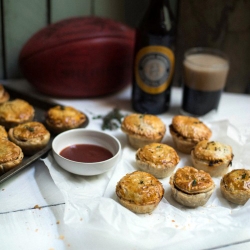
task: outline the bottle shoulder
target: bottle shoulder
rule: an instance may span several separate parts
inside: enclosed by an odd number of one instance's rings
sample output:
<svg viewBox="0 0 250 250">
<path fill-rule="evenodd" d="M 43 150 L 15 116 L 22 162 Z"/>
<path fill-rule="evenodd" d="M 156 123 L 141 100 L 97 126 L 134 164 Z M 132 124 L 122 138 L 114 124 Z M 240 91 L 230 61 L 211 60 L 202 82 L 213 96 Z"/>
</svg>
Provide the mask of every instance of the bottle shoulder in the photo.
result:
<svg viewBox="0 0 250 250">
<path fill-rule="evenodd" d="M 143 47 L 151 45 L 158 45 L 170 47 L 173 47 L 175 42 L 175 35 L 174 37 L 171 33 L 161 34 L 156 34 L 148 32 L 141 32 L 139 29 L 136 33 L 135 50 L 137 50 Z"/>
</svg>

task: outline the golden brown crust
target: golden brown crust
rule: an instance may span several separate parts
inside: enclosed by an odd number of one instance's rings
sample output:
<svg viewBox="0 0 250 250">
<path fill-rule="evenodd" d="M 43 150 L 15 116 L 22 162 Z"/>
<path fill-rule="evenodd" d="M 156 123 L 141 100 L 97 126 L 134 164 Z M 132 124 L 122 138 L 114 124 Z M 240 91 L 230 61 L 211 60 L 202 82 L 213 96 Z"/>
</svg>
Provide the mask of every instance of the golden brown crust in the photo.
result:
<svg viewBox="0 0 250 250">
<path fill-rule="evenodd" d="M 178 150 L 184 153 L 189 154 L 194 146 L 200 141 L 203 140 L 207 140 L 211 137 L 212 133 L 210 129 L 201 121 L 198 118 L 185 116 L 177 115 L 179 116 L 174 116 L 172 120 L 172 124 L 169 126 L 171 135 L 176 146 Z"/>
<path fill-rule="evenodd" d="M 186 166 L 179 169 L 171 176 L 170 181 L 172 195 L 175 200 L 179 203 L 185 206 L 192 207 L 196 207 L 204 205 L 208 200 L 212 194 L 215 188 L 215 185 L 210 175 L 202 170 L 198 170 L 190 166 Z"/>
<path fill-rule="evenodd" d="M 46 116 L 46 124 L 49 130 L 57 134 L 67 130 L 80 127 L 86 120 L 86 115 L 83 113 L 70 106 L 62 106 L 58 105 L 56 106 L 51 108 L 47 111 Z"/>
<path fill-rule="evenodd" d="M 20 164 L 24 156 L 22 151 L 20 147 L 15 144 L 7 139 L 1 138 L 0 141 L 0 175 L 1 175 Z"/>
<path fill-rule="evenodd" d="M 166 132 L 166 127 L 165 125 L 160 118 L 154 115 L 145 114 L 132 114 L 125 117 L 121 125 L 121 130 L 125 133 L 127 134 L 130 144 L 136 149 L 142 147 L 147 144 L 154 142 L 161 142 Z"/>
<path fill-rule="evenodd" d="M 136 213 L 151 213 L 157 206 L 163 197 L 164 191 L 162 184 L 152 175 L 148 173 L 141 171 L 136 171 L 126 175 L 117 183 L 116 188 L 116 193 L 119 200 L 121 204 L 130 210 Z"/>
<path fill-rule="evenodd" d="M 208 172 L 211 176 L 215 177 L 222 176 L 227 173 L 233 159 L 233 154 L 231 146 L 215 141 L 211 141 L 203 140 L 196 145 L 191 152 L 192 161 L 195 168 Z"/>
<path fill-rule="evenodd" d="M 200 171 L 192 167 L 188 166 L 181 168 L 177 170 L 174 176 L 173 180 L 176 187 L 184 192 L 191 194 L 197 193 L 206 192 L 214 187 L 214 183 L 210 175 L 207 173 L 201 170 Z"/>
<path fill-rule="evenodd" d="M 25 122 L 32 121 L 34 117 L 35 113 L 34 107 L 24 100 L 20 99 L 16 99 L 14 100 L 5 102 L 0 105 L 0 124 L 4 126 L 7 130 L 12 127 L 13 127 Z"/>
<path fill-rule="evenodd" d="M 29 122 L 21 124 L 15 127 L 10 129 L 8 133 L 9 135 L 9 139 L 13 142 L 20 147 L 25 155 L 31 155 L 37 152 L 45 147 L 48 143 L 50 139 L 50 133 L 45 127 L 42 123 L 33 121 L 34 122 Z"/>
<path fill-rule="evenodd" d="M 4 126 L 0 125 L 0 138 L 4 138 L 7 139 L 8 138 L 8 134 Z"/>
<path fill-rule="evenodd" d="M 221 192 L 226 199 L 231 202 L 236 204 L 243 205 L 249 200 L 250 196 L 250 170 L 242 169 L 236 169 L 223 176 L 221 180 L 220 185 Z"/>
<path fill-rule="evenodd" d="M 177 164 L 179 163 L 180 159 L 176 151 L 171 147 L 165 144 L 159 143 L 153 143 L 146 145 L 142 148 L 139 148 L 136 153 L 136 161 L 137 165 L 140 169 L 153 175 L 157 178 L 164 178 L 170 175 L 174 170 Z"/>
<path fill-rule="evenodd" d="M 8 92 L 7 92 L 2 84 L 0 84 L 0 104 L 1 104 L 9 100 L 10 96 Z"/>
<path fill-rule="evenodd" d="M 174 116 L 172 120 L 172 125 L 175 131 L 185 138 L 198 142 L 202 140 L 210 138 L 212 134 L 211 130 L 201 121 L 198 118 L 185 116 Z"/>
</svg>

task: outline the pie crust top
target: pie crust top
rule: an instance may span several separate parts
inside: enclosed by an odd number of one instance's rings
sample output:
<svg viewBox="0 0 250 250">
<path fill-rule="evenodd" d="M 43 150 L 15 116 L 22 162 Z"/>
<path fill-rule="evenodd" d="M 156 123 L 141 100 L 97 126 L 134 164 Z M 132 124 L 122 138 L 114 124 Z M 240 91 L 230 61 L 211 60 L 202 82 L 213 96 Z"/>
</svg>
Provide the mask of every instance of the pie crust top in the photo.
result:
<svg viewBox="0 0 250 250">
<path fill-rule="evenodd" d="M 223 177 L 222 182 L 226 190 L 233 193 L 236 192 L 240 191 L 244 191 L 248 193 L 250 196 L 250 170 L 242 169 L 235 169 L 228 173 Z"/>
<path fill-rule="evenodd" d="M 43 142 L 45 140 L 50 137 L 50 133 L 49 132 L 42 123 L 34 121 L 33 122 L 29 122 L 22 124 L 10 129 L 9 132 L 13 138 L 17 141 L 24 142 L 31 141 L 32 143 L 33 144 L 38 143 L 38 144 Z"/>
<path fill-rule="evenodd" d="M 233 159 L 233 155 L 231 146 L 215 141 L 210 141 L 204 140 L 200 142 L 194 147 L 192 154 L 193 152 L 194 157 L 201 160 L 212 161 L 216 161 L 221 164 L 232 160 Z"/>
<path fill-rule="evenodd" d="M 0 125 L 0 138 L 8 138 L 8 134 L 4 126 Z"/>
<path fill-rule="evenodd" d="M 34 116 L 35 112 L 35 111 L 32 105 L 31 105 L 27 102 L 21 99 L 15 99 L 15 100 L 4 102 L 4 103 L 0 105 L 0 119 L 1 121 L 10 122 L 20 123 L 32 120 Z"/>
<path fill-rule="evenodd" d="M 130 202 L 133 204 L 140 205 L 145 205 L 154 204 L 155 202 L 159 202 L 162 198 L 164 194 L 164 189 L 160 181 L 150 174 L 142 171 L 136 171 L 125 175 L 117 184 L 116 189 L 116 193 L 119 198 Z"/>
<path fill-rule="evenodd" d="M 151 165 L 156 165 L 157 167 L 161 166 L 162 167 L 170 167 L 175 166 L 179 163 L 180 159 L 176 151 L 171 147 L 165 144 L 159 143 L 153 143 L 146 145 L 142 148 L 138 149 L 136 155 L 136 160 L 140 160 L 141 162 L 148 163 Z"/>
<path fill-rule="evenodd" d="M 58 105 L 56 106 L 51 108 L 47 111 L 46 118 L 46 123 L 50 126 L 56 129 L 57 128 L 62 129 L 60 128 L 65 128 L 69 129 L 78 127 L 84 123 L 86 119 L 86 116 L 81 112 L 70 106 L 62 106 Z"/>
<path fill-rule="evenodd" d="M 191 194 L 195 194 L 200 193 L 207 192 L 213 189 L 215 185 L 210 175 L 211 174 L 209 174 L 202 170 L 198 170 L 193 167 L 189 166 L 185 166 L 185 167 L 177 169 L 176 173 L 174 174 L 173 181 L 175 187 L 186 193 Z"/>
<path fill-rule="evenodd" d="M 23 154 L 21 148 L 14 143 L 6 139 L 2 138 L 0 140 L 0 164 L 5 164 L 10 163 L 11 165 L 12 161 L 14 166 L 16 161 L 20 162 L 23 158 Z M 21 160 L 18 160 L 19 159 Z"/>
<path fill-rule="evenodd" d="M 194 141 L 208 140 L 211 136 L 212 135 L 212 131 L 201 121 L 198 118 L 186 116 L 177 115 L 179 116 L 174 116 L 172 120 L 172 124 L 170 126 L 173 131 L 177 134 L 185 139 L 188 139 Z"/>
<path fill-rule="evenodd" d="M 125 117 L 121 125 L 121 130 L 130 136 L 139 137 L 155 140 L 164 136 L 166 131 L 166 127 L 165 125 L 159 117 L 153 115 L 145 114 L 132 114 Z"/>
</svg>

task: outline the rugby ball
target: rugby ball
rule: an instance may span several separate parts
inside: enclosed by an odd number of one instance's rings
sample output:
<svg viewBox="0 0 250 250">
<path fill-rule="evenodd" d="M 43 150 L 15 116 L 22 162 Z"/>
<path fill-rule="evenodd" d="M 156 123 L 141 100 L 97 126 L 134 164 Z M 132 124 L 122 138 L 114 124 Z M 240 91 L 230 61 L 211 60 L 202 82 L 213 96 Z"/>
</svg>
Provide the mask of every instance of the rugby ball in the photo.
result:
<svg viewBox="0 0 250 250">
<path fill-rule="evenodd" d="M 19 62 L 20 68 L 25 78 L 39 91 L 44 94 L 57 97 L 75 98 L 82 97 L 94 97 L 101 96 L 117 92 L 131 82 L 132 74 L 133 55 L 135 30 L 119 22 L 110 19 L 98 17 L 76 17 L 63 20 L 50 25 L 40 30 L 29 39 L 23 47 L 19 56 Z"/>
</svg>

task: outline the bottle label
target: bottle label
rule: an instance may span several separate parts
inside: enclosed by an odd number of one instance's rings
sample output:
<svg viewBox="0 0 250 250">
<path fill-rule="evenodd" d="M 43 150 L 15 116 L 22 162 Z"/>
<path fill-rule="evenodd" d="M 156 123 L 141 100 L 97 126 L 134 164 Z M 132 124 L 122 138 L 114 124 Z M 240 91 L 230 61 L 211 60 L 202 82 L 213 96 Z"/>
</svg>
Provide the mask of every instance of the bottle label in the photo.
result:
<svg viewBox="0 0 250 250">
<path fill-rule="evenodd" d="M 157 94 L 161 93 L 167 89 L 170 84 L 171 80 L 173 76 L 174 68 L 174 60 L 175 60 L 173 52 L 169 48 L 161 46 L 147 46 L 138 51 L 135 60 L 135 75 L 136 81 L 140 88 L 145 92 L 151 94 Z"/>
</svg>

